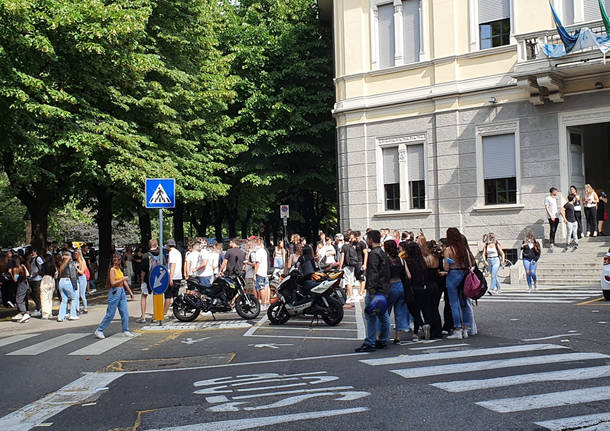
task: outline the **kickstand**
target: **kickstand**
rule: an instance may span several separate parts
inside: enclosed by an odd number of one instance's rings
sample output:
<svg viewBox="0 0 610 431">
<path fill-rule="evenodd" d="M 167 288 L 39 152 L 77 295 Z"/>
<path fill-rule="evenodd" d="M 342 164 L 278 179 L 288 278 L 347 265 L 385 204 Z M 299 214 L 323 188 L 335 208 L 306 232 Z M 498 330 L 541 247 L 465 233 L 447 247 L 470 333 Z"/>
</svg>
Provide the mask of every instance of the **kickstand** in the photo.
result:
<svg viewBox="0 0 610 431">
<path fill-rule="evenodd" d="M 313 327 L 314 320 L 315 320 L 317 325 L 319 322 L 319 317 L 318 315 L 314 315 L 311 321 L 309 326 L 312 327 Z"/>
</svg>

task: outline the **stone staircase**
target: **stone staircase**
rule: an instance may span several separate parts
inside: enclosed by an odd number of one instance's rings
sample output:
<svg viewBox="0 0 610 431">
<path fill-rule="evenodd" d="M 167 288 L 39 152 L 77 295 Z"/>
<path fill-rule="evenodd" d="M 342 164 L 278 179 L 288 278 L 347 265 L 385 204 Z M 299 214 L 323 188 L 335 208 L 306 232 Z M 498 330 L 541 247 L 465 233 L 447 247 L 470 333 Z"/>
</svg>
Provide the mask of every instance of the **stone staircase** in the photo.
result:
<svg viewBox="0 0 610 431">
<path fill-rule="evenodd" d="M 578 249 L 574 250 L 570 247 L 566 252 L 565 247 L 555 247 L 552 254 L 547 247 L 543 248 L 537 272 L 539 286 L 594 286 L 599 287 L 602 268 L 603 257 L 610 247 L 610 237 L 589 237 L 580 240 Z M 516 266 L 519 271 L 519 284 L 526 284 L 522 262 L 520 260 Z M 511 285 L 517 275 L 514 270 L 511 274 Z"/>
</svg>

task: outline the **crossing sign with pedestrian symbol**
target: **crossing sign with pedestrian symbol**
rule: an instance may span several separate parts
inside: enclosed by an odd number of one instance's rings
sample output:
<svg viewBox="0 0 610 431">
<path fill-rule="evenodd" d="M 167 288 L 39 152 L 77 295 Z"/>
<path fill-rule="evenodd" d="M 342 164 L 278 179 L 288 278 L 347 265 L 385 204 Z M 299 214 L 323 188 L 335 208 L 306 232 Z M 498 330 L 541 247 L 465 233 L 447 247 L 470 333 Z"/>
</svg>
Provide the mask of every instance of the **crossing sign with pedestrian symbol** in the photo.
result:
<svg viewBox="0 0 610 431">
<path fill-rule="evenodd" d="M 146 179 L 146 208 L 175 208 L 175 179 Z"/>
</svg>

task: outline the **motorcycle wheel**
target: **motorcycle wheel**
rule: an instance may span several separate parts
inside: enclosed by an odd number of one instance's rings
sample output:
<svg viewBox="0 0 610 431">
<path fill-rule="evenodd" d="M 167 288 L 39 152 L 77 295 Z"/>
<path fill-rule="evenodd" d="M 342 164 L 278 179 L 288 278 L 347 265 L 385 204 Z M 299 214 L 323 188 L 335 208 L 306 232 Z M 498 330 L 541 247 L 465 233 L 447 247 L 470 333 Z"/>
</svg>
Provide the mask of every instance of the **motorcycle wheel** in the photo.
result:
<svg viewBox="0 0 610 431">
<path fill-rule="evenodd" d="M 342 320 L 344 315 L 343 307 L 341 303 L 336 299 L 332 297 L 328 297 L 327 299 L 329 306 L 328 313 L 322 315 L 322 318 L 327 325 L 331 326 L 335 326 L 339 324 Z"/>
<path fill-rule="evenodd" d="M 248 305 L 248 303 L 245 296 L 241 296 L 236 300 L 235 305 L 235 309 L 239 316 L 247 320 L 255 319 L 260 313 L 260 304 L 254 295 L 248 294 L 248 298 L 253 305 Z"/>
<path fill-rule="evenodd" d="M 184 300 L 182 296 L 179 296 L 174 300 L 172 308 L 174 316 L 180 321 L 185 322 L 190 322 L 195 320 L 199 315 L 201 310 L 198 308 L 189 308 L 189 306 Z"/>
<path fill-rule="evenodd" d="M 283 303 L 281 301 L 277 301 L 270 306 L 267 311 L 267 316 L 269 320 L 272 325 L 280 325 L 286 323 L 289 319 L 289 315 L 285 308 Z"/>
</svg>

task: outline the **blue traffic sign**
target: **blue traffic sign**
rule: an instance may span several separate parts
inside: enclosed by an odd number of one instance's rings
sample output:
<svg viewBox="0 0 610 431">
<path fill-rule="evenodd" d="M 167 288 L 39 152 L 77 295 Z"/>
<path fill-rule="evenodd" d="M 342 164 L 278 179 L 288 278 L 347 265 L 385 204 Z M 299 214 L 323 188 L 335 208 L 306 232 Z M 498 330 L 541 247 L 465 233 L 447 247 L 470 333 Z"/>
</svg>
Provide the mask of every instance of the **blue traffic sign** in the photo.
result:
<svg viewBox="0 0 610 431">
<path fill-rule="evenodd" d="M 146 179 L 146 208 L 175 208 L 175 179 Z"/>
<path fill-rule="evenodd" d="M 154 294 L 163 294 L 167 289 L 169 285 L 169 273 L 168 268 L 162 265 L 158 265 L 151 270 L 149 279 L 150 281 L 150 286 Z"/>
</svg>

